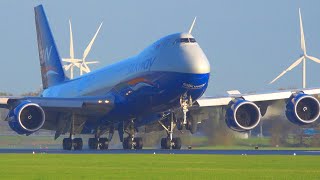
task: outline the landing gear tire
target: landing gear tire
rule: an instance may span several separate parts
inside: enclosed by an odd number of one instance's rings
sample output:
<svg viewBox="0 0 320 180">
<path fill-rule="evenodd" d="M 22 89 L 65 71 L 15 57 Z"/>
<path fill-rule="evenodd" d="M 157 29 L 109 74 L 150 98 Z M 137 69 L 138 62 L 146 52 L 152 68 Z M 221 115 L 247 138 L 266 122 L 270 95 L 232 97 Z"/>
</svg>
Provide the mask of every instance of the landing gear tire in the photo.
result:
<svg viewBox="0 0 320 180">
<path fill-rule="evenodd" d="M 123 144 L 123 148 L 126 149 L 132 149 L 133 145 L 133 142 L 131 137 L 126 137 L 128 138 L 124 138 Z"/>
<path fill-rule="evenodd" d="M 161 148 L 164 149 L 170 149 L 171 147 L 171 142 L 169 138 L 162 138 L 161 141 Z"/>
<path fill-rule="evenodd" d="M 143 145 L 143 142 L 141 137 L 136 137 L 138 138 L 134 138 L 135 145 L 134 148 L 137 149 L 142 149 Z"/>
<path fill-rule="evenodd" d="M 180 138 L 178 136 L 177 138 L 173 138 L 172 141 L 173 142 L 172 149 L 181 149 L 181 147 L 182 143 Z"/>
<path fill-rule="evenodd" d="M 73 144 L 72 142 L 74 149 L 75 150 L 82 150 L 83 144 L 82 138 L 75 138 L 74 140 L 73 138 Z"/>
<path fill-rule="evenodd" d="M 193 134 L 196 133 L 197 129 L 197 123 L 196 119 L 195 119 L 190 115 L 189 115 L 186 126 L 186 129 L 190 131 L 192 135 Z"/>
<path fill-rule="evenodd" d="M 98 143 L 99 143 L 97 138 L 90 138 L 89 137 L 88 142 L 89 149 L 94 150 L 98 149 Z"/>
<path fill-rule="evenodd" d="M 182 129 L 183 131 L 183 125 L 184 127 L 183 120 L 184 119 L 178 119 L 176 123 L 177 129 L 181 131 Z"/>
<path fill-rule="evenodd" d="M 99 146 L 100 150 L 107 150 L 108 148 L 108 139 L 106 138 L 99 138 Z"/>
<path fill-rule="evenodd" d="M 72 148 L 72 139 L 70 138 L 64 138 L 63 141 L 63 150 L 71 150 Z"/>
</svg>

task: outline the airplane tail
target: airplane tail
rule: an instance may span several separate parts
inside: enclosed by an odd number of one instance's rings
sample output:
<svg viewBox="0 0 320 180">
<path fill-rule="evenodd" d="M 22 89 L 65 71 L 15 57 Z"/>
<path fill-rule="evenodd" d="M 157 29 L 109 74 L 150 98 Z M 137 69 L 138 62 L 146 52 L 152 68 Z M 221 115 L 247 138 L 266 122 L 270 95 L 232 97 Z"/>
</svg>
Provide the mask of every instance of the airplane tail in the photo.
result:
<svg viewBox="0 0 320 180">
<path fill-rule="evenodd" d="M 42 5 L 34 7 L 35 15 L 35 19 L 37 35 L 38 47 L 42 79 L 43 89 L 59 84 L 65 81 L 66 77 L 62 65 L 61 60 L 56 47 L 55 42 L 53 37 Z"/>
</svg>

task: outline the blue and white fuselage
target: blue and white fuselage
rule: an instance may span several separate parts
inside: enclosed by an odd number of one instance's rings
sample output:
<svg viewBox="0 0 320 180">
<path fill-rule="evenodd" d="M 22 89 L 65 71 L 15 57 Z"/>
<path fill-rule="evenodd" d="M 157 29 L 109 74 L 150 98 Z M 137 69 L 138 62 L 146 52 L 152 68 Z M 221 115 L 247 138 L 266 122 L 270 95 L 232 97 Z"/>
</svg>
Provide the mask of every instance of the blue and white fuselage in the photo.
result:
<svg viewBox="0 0 320 180">
<path fill-rule="evenodd" d="M 138 117 L 150 113 L 158 113 L 170 110 L 180 106 L 180 97 L 183 95 L 191 96 L 192 100 L 197 100 L 205 91 L 207 87 L 210 74 L 210 65 L 204 53 L 192 35 L 187 33 L 177 33 L 165 37 L 157 41 L 137 55 L 105 67 L 84 75 L 80 77 L 49 88 L 44 90 L 42 94 L 43 97 L 71 97 L 94 96 L 109 96 L 111 95 L 115 97 L 115 107 L 113 111 L 105 120 L 114 120 L 114 118 L 125 118 L 121 120 Z"/>
</svg>

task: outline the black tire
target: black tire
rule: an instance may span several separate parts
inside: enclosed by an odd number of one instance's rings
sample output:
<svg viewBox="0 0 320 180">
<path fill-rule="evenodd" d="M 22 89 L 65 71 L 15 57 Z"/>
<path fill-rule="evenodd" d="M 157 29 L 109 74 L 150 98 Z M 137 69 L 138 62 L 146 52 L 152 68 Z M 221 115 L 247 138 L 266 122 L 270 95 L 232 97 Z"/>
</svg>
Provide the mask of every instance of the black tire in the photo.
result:
<svg viewBox="0 0 320 180">
<path fill-rule="evenodd" d="M 88 142 L 89 149 L 94 149 L 95 151 L 98 147 L 98 140 L 95 138 L 90 138 L 89 137 Z"/>
<path fill-rule="evenodd" d="M 173 144 L 172 149 L 181 149 L 182 141 L 181 143 L 181 138 L 177 137 L 178 138 L 173 138 L 172 142 L 173 140 Z"/>
<path fill-rule="evenodd" d="M 165 148 L 163 149 L 170 149 L 171 147 L 171 142 L 170 138 L 165 138 L 165 140 L 164 144 L 165 142 L 164 146 Z"/>
<path fill-rule="evenodd" d="M 193 120 L 192 119 L 191 126 L 190 130 L 191 134 L 195 134 L 197 131 L 197 125 L 198 125 L 196 121 L 197 120 Z"/>
<path fill-rule="evenodd" d="M 195 118 L 193 118 L 193 116 L 189 114 L 188 117 L 186 127 L 186 129 L 190 131 L 192 135 L 193 134 L 197 132 L 197 122 Z"/>
<path fill-rule="evenodd" d="M 63 149 L 66 150 L 71 150 L 72 148 L 72 139 L 70 138 L 64 138 L 63 141 Z"/>
<path fill-rule="evenodd" d="M 128 138 L 124 138 L 123 144 L 123 148 L 126 149 L 132 149 L 133 143 L 133 142 L 131 137 L 126 137 Z"/>
<path fill-rule="evenodd" d="M 124 138 L 123 141 L 123 149 L 128 149 L 127 145 L 128 143 L 127 142 L 127 138 Z"/>
<path fill-rule="evenodd" d="M 138 138 L 134 138 L 135 144 L 136 144 L 134 148 L 137 149 L 142 149 L 143 145 L 143 141 L 141 137 L 136 137 Z"/>
<path fill-rule="evenodd" d="M 165 144 L 166 138 L 162 138 L 161 141 L 161 149 L 165 149 Z"/>
<path fill-rule="evenodd" d="M 191 127 L 192 125 L 189 117 L 186 122 L 185 128 L 187 129 L 185 130 L 191 130 Z"/>
<path fill-rule="evenodd" d="M 74 139 L 72 145 L 73 143 L 74 150 L 82 150 L 83 146 L 83 143 L 82 138 L 76 138 Z"/>
<path fill-rule="evenodd" d="M 131 137 L 128 137 L 127 140 L 127 147 L 128 149 L 132 149 L 133 147 L 133 142 Z"/>
<path fill-rule="evenodd" d="M 100 150 L 107 150 L 108 148 L 108 139 L 106 138 L 99 138 L 99 146 Z"/>
<path fill-rule="evenodd" d="M 178 131 L 179 130 L 183 130 L 183 125 L 184 127 L 183 120 L 184 119 L 178 119 L 176 123 Z"/>
</svg>

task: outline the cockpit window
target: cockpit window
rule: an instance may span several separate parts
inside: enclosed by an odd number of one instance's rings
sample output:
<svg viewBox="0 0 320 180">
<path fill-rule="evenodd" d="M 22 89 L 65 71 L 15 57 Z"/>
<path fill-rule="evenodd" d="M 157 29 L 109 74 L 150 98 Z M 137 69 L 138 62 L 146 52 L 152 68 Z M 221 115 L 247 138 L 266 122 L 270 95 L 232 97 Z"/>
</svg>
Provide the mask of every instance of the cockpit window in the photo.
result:
<svg viewBox="0 0 320 180">
<path fill-rule="evenodd" d="M 197 41 L 193 38 L 189 38 L 189 39 L 191 43 L 195 43 Z"/>
<path fill-rule="evenodd" d="M 189 39 L 187 38 L 182 38 L 181 37 L 180 42 L 185 43 L 189 43 Z"/>
<path fill-rule="evenodd" d="M 179 38 L 181 39 L 177 39 L 174 43 L 174 44 L 185 43 L 196 43 L 196 40 L 193 38 Z"/>
</svg>

